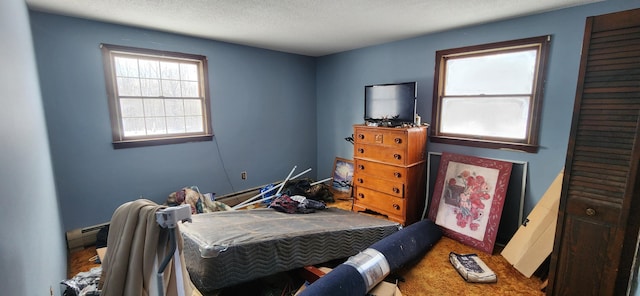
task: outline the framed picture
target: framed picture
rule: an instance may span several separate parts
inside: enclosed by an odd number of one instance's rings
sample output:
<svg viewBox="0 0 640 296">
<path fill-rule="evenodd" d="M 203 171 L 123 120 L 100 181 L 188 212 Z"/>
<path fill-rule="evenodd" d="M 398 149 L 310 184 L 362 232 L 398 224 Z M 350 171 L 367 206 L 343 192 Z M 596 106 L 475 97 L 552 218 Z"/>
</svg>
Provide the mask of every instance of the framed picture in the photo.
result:
<svg viewBox="0 0 640 296">
<path fill-rule="evenodd" d="M 503 208 L 507 189 L 512 168 L 512 163 L 498 160 L 448 153 L 442 153 L 429 211 L 428 218 L 440 225 L 445 235 L 458 241 L 490 254 L 492 254 Z"/>
<path fill-rule="evenodd" d="M 354 165 L 352 160 L 348 160 L 343 158 L 336 157 L 334 164 L 332 176 L 332 184 L 331 188 L 336 198 L 351 198 L 352 180 L 354 172 Z"/>
<path fill-rule="evenodd" d="M 496 159 L 512 163 L 511 173 L 503 207 L 502 213 L 496 238 L 495 245 L 504 246 L 511 240 L 513 236 L 524 222 L 524 206 L 527 186 L 528 174 L 528 162 L 519 160 L 501 159 Z M 428 206 L 431 200 L 442 154 L 441 152 L 428 152 L 427 161 L 427 179 L 425 201 L 426 206 L 423 211 L 422 219 L 427 218 L 428 210 Z"/>
</svg>

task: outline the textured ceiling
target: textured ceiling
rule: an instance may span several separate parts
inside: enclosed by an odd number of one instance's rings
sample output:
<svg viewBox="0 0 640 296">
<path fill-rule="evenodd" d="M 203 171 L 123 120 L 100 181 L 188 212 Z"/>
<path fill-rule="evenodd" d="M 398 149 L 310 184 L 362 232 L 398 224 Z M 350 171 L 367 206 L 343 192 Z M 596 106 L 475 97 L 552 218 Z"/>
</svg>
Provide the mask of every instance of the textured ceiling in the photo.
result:
<svg viewBox="0 0 640 296">
<path fill-rule="evenodd" d="M 311 56 L 320 56 L 445 30 L 495 21 L 596 2 L 603 0 L 180 0 L 25 0 L 30 9 L 64 15 L 169 32 Z"/>
</svg>

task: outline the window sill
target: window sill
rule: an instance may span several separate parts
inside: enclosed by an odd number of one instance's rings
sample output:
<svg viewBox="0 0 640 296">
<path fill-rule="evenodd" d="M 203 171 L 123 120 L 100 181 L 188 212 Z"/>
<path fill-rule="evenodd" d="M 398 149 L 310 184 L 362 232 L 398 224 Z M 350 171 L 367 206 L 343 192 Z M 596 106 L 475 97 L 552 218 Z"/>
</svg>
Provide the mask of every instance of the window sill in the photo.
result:
<svg viewBox="0 0 640 296">
<path fill-rule="evenodd" d="M 474 147 L 494 149 L 507 150 L 531 153 L 537 153 L 540 146 L 531 144 L 519 143 L 503 142 L 497 141 L 477 139 L 458 138 L 454 137 L 436 136 L 430 136 L 430 141 L 435 143 L 439 143 L 455 145 L 469 146 Z"/>
<path fill-rule="evenodd" d="M 168 138 L 164 138 L 144 139 L 134 140 L 114 141 L 112 144 L 114 149 L 134 148 L 139 147 L 154 146 L 174 144 L 193 142 L 212 141 L 213 135 L 203 135 L 199 136 L 182 137 Z"/>
</svg>

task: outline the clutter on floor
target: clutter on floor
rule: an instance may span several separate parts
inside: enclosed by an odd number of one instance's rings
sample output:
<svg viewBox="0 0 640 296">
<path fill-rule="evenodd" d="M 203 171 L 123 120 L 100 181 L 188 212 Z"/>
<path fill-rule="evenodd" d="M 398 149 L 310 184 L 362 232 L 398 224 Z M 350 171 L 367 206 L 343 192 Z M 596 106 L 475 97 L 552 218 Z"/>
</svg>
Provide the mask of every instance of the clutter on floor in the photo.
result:
<svg viewBox="0 0 640 296">
<path fill-rule="evenodd" d="M 493 283 L 497 281 L 496 274 L 479 258 L 477 254 L 459 254 L 452 252 L 449 255 L 449 259 L 451 263 L 465 281 L 475 283 Z"/>
<path fill-rule="evenodd" d="M 310 285 L 333 270 L 333 268 L 329 267 L 322 266 L 318 267 L 312 266 L 308 266 L 303 269 L 300 269 L 300 276 L 305 279 L 305 282 L 299 287 L 294 296 L 298 296 L 302 294 L 305 289 Z M 369 291 L 366 295 L 369 296 L 401 296 L 403 295 L 398 287 L 398 278 L 389 280 L 386 279 L 380 282 Z"/>
<path fill-rule="evenodd" d="M 347 261 L 316 281 L 301 292 L 299 296 L 344 295 L 365 295 L 391 273 L 424 256 L 442 236 L 442 230 L 430 220 L 423 220 L 410 225 L 395 233 L 376 242 L 362 252 L 350 257 Z"/>
<path fill-rule="evenodd" d="M 63 280 L 61 283 L 63 287 L 63 296 L 100 296 L 100 292 L 98 287 L 100 276 L 102 272 L 102 267 L 94 267 L 87 271 L 77 273 L 73 278 L 67 280 Z"/>
<path fill-rule="evenodd" d="M 449 253 L 467 254 L 473 253 L 474 249 L 442 236 L 425 255 L 419 255 L 412 259 L 389 269 L 397 269 L 386 277 L 376 277 L 375 281 L 380 282 L 372 288 L 382 285 L 389 289 L 383 295 L 441 295 L 445 293 L 461 294 L 524 295 L 543 295 L 540 289 L 542 282 L 536 273 L 530 278 L 525 277 L 498 254 L 479 254 L 478 257 L 501 281 L 488 284 L 471 283 L 464 280 L 449 260 Z M 281 221 L 290 221 L 291 217 L 313 217 L 321 213 L 332 212 L 337 208 L 345 210 L 351 215 L 369 216 L 378 216 L 374 213 L 351 213 L 352 201 L 341 200 L 334 202 L 330 201 L 331 193 L 326 187 L 320 186 L 307 179 L 302 181 L 294 178 L 283 184 L 272 185 L 272 192 L 280 191 L 279 195 L 272 194 L 270 198 L 260 202 L 261 211 L 287 216 Z M 373 242 L 385 240 L 381 238 L 359 247 L 350 254 L 343 254 L 337 259 L 322 258 L 312 263 L 308 262 L 286 267 L 282 269 L 255 273 L 249 278 L 234 282 L 224 283 L 222 288 L 206 289 L 204 294 L 220 296 L 236 295 L 239 290 L 248 295 L 268 291 L 281 295 L 293 295 L 301 292 L 300 286 L 310 287 L 300 276 L 299 271 L 317 264 L 334 263 L 330 268 L 334 269 L 350 260 L 352 265 L 362 261 L 364 257 L 376 257 L 369 253 L 349 259 L 354 254 L 373 246 Z M 200 193 L 196 186 L 191 186 L 178 191 L 172 195 L 184 204 L 189 204 L 191 210 L 203 217 L 210 215 L 229 215 L 228 213 L 245 211 L 213 210 L 204 203 L 206 199 L 213 201 L 210 195 Z M 288 211 L 278 212 L 275 208 L 267 209 L 262 208 L 273 203 L 276 198 L 286 195 L 295 207 L 295 212 L 291 206 Z M 245 256 L 252 259 L 256 249 L 271 249 L 275 247 L 260 247 L 254 244 L 246 246 Z M 398 253 L 394 251 L 387 252 L 380 246 L 379 253 L 392 262 L 398 259 Z M 321 228 L 331 228 L 331 224 L 325 221 L 344 220 L 332 218 L 313 222 Z M 310 187 L 318 193 L 313 199 L 300 193 L 303 198 L 296 197 L 297 193 L 310 192 Z M 282 222 L 281 224 L 270 228 L 274 229 L 299 225 L 295 222 Z M 329 250 L 332 246 L 332 240 L 325 238 L 313 244 L 330 243 L 322 248 Z M 306 209 L 317 210 L 317 214 L 304 214 L 304 208 L 299 212 L 298 207 L 302 203 Z M 305 246 L 298 251 L 313 254 L 318 252 Z M 91 268 L 83 268 L 69 273 L 77 275 Z M 247 274 L 246 265 L 241 264 L 241 276 Z M 228 269 L 216 268 L 219 272 L 228 273 Z M 225 225 L 225 232 L 229 223 L 223 222 L 214 225 Z M 389 222 L 382 217 L 377 217 L 372 219 Z M 296 258 L 301 256 L 291 253 L 290 258 Z M 393 234 L 402 233 L 396 229 Z M 209 208 L 209 213 L 205 213 L 205 208 Z M 198 247 L 198 257 L 202 257 Z M 195 265 L 187 262 L 187 267 Z M 392 289 L 395 294 L 388 294 Z M 226 247 L 220 244 L 217 248 Z M 255 226 L 246 228 L 252 230 Z M 222 278 L 226 275 L 216 275 Z M 425 237 L 417 240 L 424 241 Z M 385 238 L 391 234 L 384 234 Z M 363 241 L 356 236 L 356 240 Z M 210 270 L 205 273 L 216 272 Z M 260 197 L 264 195 L 265 189 Z"/>
<path fill-rule="evenodd" d="M 561 171 L 556 177 L 538 203 L 527 217 L 524 224 L 520 226 L 515 234 L 500 254 L 515 267 L 519 271 L 529 278 L 551 254 L 553 249 L 558 213 L 561 192 L 562 182 L 564 171 Z"/>
</svg>

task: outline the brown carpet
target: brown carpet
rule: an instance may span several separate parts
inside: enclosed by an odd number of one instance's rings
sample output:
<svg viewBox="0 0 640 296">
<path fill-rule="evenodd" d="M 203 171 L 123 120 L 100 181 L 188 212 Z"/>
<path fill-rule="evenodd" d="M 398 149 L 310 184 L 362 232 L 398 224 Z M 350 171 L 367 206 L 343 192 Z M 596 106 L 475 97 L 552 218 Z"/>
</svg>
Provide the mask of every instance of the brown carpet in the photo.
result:
<svg viewBox="0 0 640 296">
<path fill-rule="evenodd" d="M 542 285 L 542 280 L 534 275 L 532 278 L 525 277 L 506 261 L 499 253 L 499 247 L 495 250 L 493 255 L 489 255 L 460 243 L 444 236 L 427 254 L 416 263 L 393 274 L 401 279 L 398 286 L 404 296 L 437 295 L 545 295 L 540 289 Z M 496 274 L 498 279 L 497 283 L 484 284 L 478 283 L 467 283 L 450 264 L 448 256 L 451 251 L 461 254 L 476 253 Z M 89 247 L 69 255 L 68 266 L 68 277 L 70 278 L 82 271 L 87 271 L 94 267 L 100 265 L 88 259 L 96 255 L 95 247 Z M 351 201 L 337 201 L 336 203 L 329 205 L 344 209 L 351 209 Z"/>
<path fill-rule="evenodd" d="M 394 273 L 404 280 L 398 283 L 399 288 L 404 296 L 440 295 L 545 295 L 541 290 L 542 280 L 534 275 L 530 278 L 525 277 L 510 264 L 500 254 L 501 248 L 496 247 L 492 256 L 463 244 L 447 237 L 443 237 L 428 253 L 415 264 Z M 496 274 L 498 279 L 497 283 L 468 283 L 458 274 L 449 261 L 449 252 L 461 254 L 476 253 Z M 344 209 L 351 209 L 351 201 L 339 200 L 332 205 Z"/>
</svg>

